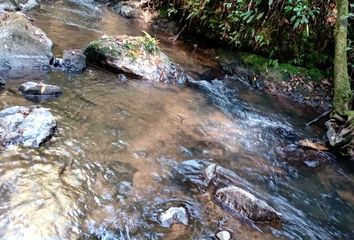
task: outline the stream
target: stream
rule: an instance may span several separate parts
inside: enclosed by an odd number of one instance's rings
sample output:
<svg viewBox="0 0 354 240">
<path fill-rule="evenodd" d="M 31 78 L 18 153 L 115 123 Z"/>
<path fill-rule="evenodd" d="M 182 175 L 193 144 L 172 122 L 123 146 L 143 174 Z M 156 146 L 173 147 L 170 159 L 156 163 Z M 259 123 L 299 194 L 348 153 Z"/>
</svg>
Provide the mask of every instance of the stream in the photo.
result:
<svg viewBox="0 0 354 240">
<path fill-rule="evenodd" d="M 232 79 L 204 81 L 196 88 L 153 83 L 139 80 L 120 81 L 115 74 L 90 66 L 85 72 L 76 75 L 57 72 L 26 72 L 10 71 L 0 73 L 7 81 L 6 88 L 0 92 L 1 109 L 17 105 L 29 106 L 34 104 L 15 92 L 20 84 L 29 81 L 39 81 L 60 86 L 64 94 L 55 100 L 38 103 L 50 109 L 58 124 L 58 131 L 54 138 L 44 146 L 37 149 L 11 146 L 0 152 L 0 239 L 127 239 L 213 239 L 214 233 L 224 229 L 232 232 L 233 239 L 354 239 L 354 170 L 328 154 L 300 150 L 294 144 L 303 138 L 320 137 L 324 134 L 319 126 L 305 127 L 305 123 L 314 118 L 316 114 L 287 101 L 251 90 L 246 85 Z M 267 203 L 281 213 L 285 220 L 283 224 L 276 226 L 261 224 L 254 226 L 232 216 L 213 203 L 208 194 L 195 194 L 173 177 L 172 170 L 178 163 L 191 159 L 202 159 L 210 161 L 232 170 L 249 183 Z M 54 43 L 54 53 L 59 57 L 64 49 L 82 48 L 103 34 L 113 35 L 118 34 L 141 35 L 147 26 L 135 24 L 119 16 L 103 5 L 89 0 L 76 1 L 58 0 L 51 2 L 42 2 L 41 7 L 28 13 L 36 25 L 43 30 Z M 159 40 L 161 48 L 187 71 L 199 74 L 216 66 L 215 61 L 181 43 L 172 44 L 164 33 L 153 33 Z M 173 206 L 182 206 L 189 211 L 189 225 L 174 225 L 168 228 L 162 227 L 156 218 L 160 213 Z"/>
</svg>

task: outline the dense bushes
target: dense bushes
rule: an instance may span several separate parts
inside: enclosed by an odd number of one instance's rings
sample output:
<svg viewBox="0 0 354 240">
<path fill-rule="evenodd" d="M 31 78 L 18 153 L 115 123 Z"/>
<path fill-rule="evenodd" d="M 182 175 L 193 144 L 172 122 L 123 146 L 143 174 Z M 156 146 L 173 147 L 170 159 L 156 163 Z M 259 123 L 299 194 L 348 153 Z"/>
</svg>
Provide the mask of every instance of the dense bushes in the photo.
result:
<svg viewBox="0 0 354 240">
<path fill-rule="evenodd" d="M 212 40 L 216 40 L 223 43 L 227 43 L 238 48 L 262 54 L 269 58 L 290 62 L 294 64 L 309 67 L 317 66 L 318 67 L 331 65 L 333 52 L 333 41 L 334 25 L 336 18 L 336 14 L 335 9 L 336 5 L 334 0 L 222 0 L 163 0 L 157 3 L 165 14 L 188 26 L 187 31 L 200 34 Z"/>
</svg>

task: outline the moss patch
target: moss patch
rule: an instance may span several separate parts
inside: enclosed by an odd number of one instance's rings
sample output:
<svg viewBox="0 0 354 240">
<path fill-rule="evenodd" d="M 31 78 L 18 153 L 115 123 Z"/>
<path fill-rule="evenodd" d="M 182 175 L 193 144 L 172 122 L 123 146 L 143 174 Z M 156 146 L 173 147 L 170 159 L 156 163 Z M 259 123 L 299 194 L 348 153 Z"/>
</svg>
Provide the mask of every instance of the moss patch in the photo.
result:
<svg viewBox="0 0 354 240">
<path fill-rule="evenodd" d="M 286 63 L 278 63 L 277 61 L 268 59 L 258 55 L 242 53 L 241 58 L 245 65 L 252 68 L 262 74 L 267 76 L 270 75 L 282 76 L 283 79 L 285 79 L 289 76 L 286 75 L 295 75 L 302 76 L 308 80 L 317 81 L 323 79 L 326 75 L 324 72 L 316 68 L 307 68 L 301 67 Z"/>
</svg>

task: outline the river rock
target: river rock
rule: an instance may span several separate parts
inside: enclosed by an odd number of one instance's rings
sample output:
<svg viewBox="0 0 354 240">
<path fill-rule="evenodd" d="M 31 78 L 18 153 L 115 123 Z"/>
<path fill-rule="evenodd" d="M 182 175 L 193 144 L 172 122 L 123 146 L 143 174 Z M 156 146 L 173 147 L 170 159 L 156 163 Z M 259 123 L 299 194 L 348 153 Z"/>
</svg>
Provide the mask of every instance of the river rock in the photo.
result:
<svg viewBox="0 0 354 240">
<path fill-rule="evenodd" d="M 173 225 L 174 224 L 178 224 L 178 223 L 186 225 L 188 225 L 188 214 L 186 209 L 182 207 L 171 207 L 168 209 L 160 215 L 159 219 L 161 223 L 161 226 L 165 227 L 169 227 Z"/>
<path fill-rule="evenodd" d="M 241 187 L 246 187 L 247 184 L 245 180 L 239 177 L 237 174 L 230 170 L 210 162 L 202 160 L 188 160 L 183 162 L 174 168 L 174 175 L 181 181 L 192 185 L 200 189 L 204 189 L 205 190 L 209 187 L 217 188 L 224 187 L 237 184 L 243 186 Z"/>
<path fill-rule="evenodd" d="M 113 10 L 123 17 L 128 18 L 135 18 L 139 17 L 142 13 L 142 11 L 140 8 L 141 6 L 140 2 L 134 1 L 121 1 L 113 7 Z"/>
<path fill-rule="evenodd" d="M 221 231 L 216 234 L 216 238 L 219 240 L 229 240 L 231 239 L 231 235 L 228 231 L 222 230 L 224 231 Z"/>
<path fill-rule="evenodd" d="M 0 0 L 0 13 L 5 12 L 24 11 L 28 11 L 33 9 L 34 8 L 39 6 L 38 2 L 35 0 L 27 0 L 29 1 L 21 0 Z"/>
<path fill-rule="evenodd" d="M 133 37 L 124 35 L 115 37 L 107 36 L 103 36 L 98 40 L 91 42 L 84 52 L 89 62 L 105 68 L 115 73 L 122 73 L 133 78 L 142 79 L 159 82 L 176 83 L 184 84 L 190 77 L 176 64 L 167 57 L 159 48 L 156 40 L 149 36 Z"/>
<path fill-rule="evenodd" d="M 63 71 L 76 73 L 81 72 L 86 69 L 86 57 L 80 49 L 72 49 L 70 50 L 64 50 L 63 54 L 63 58 L 57 58 L 52 60 L 51 64 L 54 70 L 59 70 Z"/>
<path fill-rule="evenodd" d="M 236 216 L 241 216 L 257 222 L 272 222 L 281 221 L 281 214 L 279 213 L 264 201 L 258 198 L 250 192 L 250 188 L 247 182 L 232 171 L 207 161 L 199 160 L 188 160 L 183 162 L 174 168 L 174 175 L 181 181 L 192 185 L 201 190 L 211 190 L 208 192 L 213 192 L 213 200 L 224 209 Z"/>
<path fill-rule="evenodd" d="M 55 131 L 56 127 L 56 122 L 54 118 L 48 109 L 40 107 L 33 106 L 29 107 L 21 106 L 15 106 L 6 109 L 0 112 L 0 141 L 2 146 L 13 145 L 21 145 L 31 147 L 38 147 L 49 140 L 53 135 Z"/>
<path fill-rule="evenodd" d="M 0 13 L 7 11 L 19 11 L 20 9 L 19 5 L 14 1 L 8 0 L 0 0 Z"/>
<path fill-rule="evenodd" d="M 27 82 L 23 84 L 17 89 L 23 94 L 26 95 L 49 95 L 58 96 L 62 94 L 62 90 L 58 86 L 45 84 L 43 83 Z"/>
<path fill-rule="evenodd" d="M 53 55 L 51 51 L 52 47 L 52 43 L 50 39 L 48 39 L 45 33 L 41 30 L 33 25 L 31 21 L 26 16 L 19 12 L 14 12 L 10 13 L 4 13 L 0 15 L 0 69 L 11 69 L 34 68 L 39 68 L 48 67 Z"/>
<path fill-rule="evenodd" d="M 280 214 L 276 210 L 271 207 L 264 201 L 259 199 L 252 194 L 238 187 L 234 186 L 229 186 L 222 188 L 218 189 L 215 194 L 215 198 L 219 204 L 223 206 L 224 208 L 229 209 L 231 213 L 239 214 L 252 220 L 256 222 L 269 222 L 276 221 L 280 220 Z"/>
<path fill-rule="evenodd" d="M 29 0 L 27 1 L 19 4 L 21 9 L 21 11 L 26 12 L 38 7 L 39 7 L 39 3 L 35 0 Z"/>
</svg>

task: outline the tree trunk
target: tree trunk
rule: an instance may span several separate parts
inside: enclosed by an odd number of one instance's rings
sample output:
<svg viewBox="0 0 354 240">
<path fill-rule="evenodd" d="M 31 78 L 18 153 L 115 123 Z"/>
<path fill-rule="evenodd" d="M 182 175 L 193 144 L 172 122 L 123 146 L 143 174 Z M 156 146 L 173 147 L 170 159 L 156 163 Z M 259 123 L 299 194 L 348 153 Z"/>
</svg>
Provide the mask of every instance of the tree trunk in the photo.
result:
<svg viewBox="0 0 354 240">
<path fill-rule="evenodd" d="M 349 4 L 348 0 L 337 0 L 337 17 L 336 21 L 335 44 L 334 69 L 334 87 L 333 110 L 331 115 L 331 119 L 326 122 L 327 129 L 327 137 L 332 149 L 341 155 L 349 157 L 354 162 L 354 111 L 351 110 L 352 106 L 351 105 L 352 97 L 351 84 L 348 73 L 347 58 L 347 46 L 348 24 L 348 12 Z"/>
<path fill-rule="evenodd" d="M 336 23 L 335 46 L 334 69 L 334 92 L 333 105 L 334 113 L 338 113 L 342 115 L 347 111 L 350 110 L 351 105 L 352 93 L 348 74 L 347 59 L 347 45 L 348 7 L 349 5 L 348 0 L 337 0 L 337 18 Z"/>
</svg>

